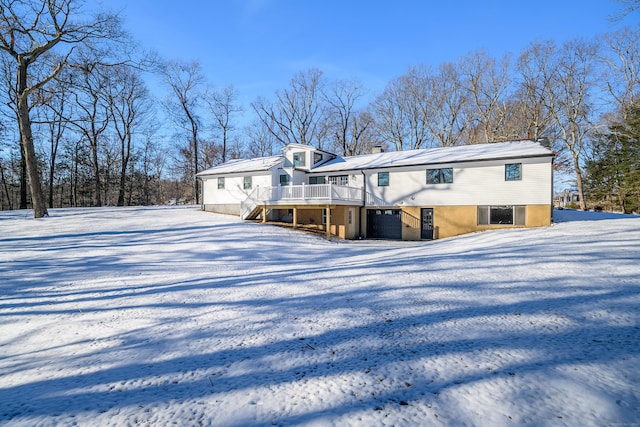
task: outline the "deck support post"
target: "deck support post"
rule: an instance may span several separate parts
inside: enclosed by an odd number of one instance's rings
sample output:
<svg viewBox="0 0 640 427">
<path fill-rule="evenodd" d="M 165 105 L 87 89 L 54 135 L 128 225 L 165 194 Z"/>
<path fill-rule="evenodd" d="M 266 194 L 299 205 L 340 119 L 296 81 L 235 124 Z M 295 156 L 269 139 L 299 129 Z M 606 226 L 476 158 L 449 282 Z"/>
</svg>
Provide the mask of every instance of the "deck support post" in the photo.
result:
<svg viewBox="0 0 640 427">
<path fill-rule="evenodd" d="M 330 240 L 331 232 L 330 233 L 331 223 L 330 210 L 330 206 L 328 206 L 324 209 L 326 209 L 326 239 L 329 240 Z"/>
</svg>

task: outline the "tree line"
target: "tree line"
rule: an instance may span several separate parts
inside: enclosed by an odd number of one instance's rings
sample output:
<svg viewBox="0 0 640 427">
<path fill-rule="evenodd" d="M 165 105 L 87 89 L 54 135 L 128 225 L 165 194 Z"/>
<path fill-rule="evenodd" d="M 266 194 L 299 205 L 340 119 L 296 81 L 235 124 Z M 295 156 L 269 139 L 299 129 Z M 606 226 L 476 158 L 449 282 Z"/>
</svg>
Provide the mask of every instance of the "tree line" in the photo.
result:
<svg viewBox="0 0 640 427">
<path fill-rule="evenodd" d="M 0 98 L 0 209 L 34 208 L 34 217 L 47 216 L 47 208 L 76 206 L 131 205 L 199 202 L 200 190 L 195 176 L 199 171 L 235 158 L 266 156 L 278 153 L 288 143 L 308 144 L 343 155 L 365 154 L 378 145 L 392 151 L 548 137 L 557 153 L 556 170 L 571 177 L 583 209 L 595 205 L 628 212 L 640 209 L 639 146 L 640 26 L 557 45 L 554 41 L 535 41 L 517 55 L 507 54 L 497 59 L 481 50 L 437 66 L 416 65 L 389 82 L 380 93 L 373 93 L 355 79 L 329 80 L 320 69 L 305 69 L 294 75 L 287 86 L 268 97 L 259 97 L 246 106 L 240 104 L 237 88 L 212 86 L 198 61 L 166 60 L 141 50 L 122 27 L 118 14 L 87 14 L 76 0 L 0 0 Z M 153 96 L 146 78 L 154 74 L 168 91 L 160 100 Z"/>
</svg>

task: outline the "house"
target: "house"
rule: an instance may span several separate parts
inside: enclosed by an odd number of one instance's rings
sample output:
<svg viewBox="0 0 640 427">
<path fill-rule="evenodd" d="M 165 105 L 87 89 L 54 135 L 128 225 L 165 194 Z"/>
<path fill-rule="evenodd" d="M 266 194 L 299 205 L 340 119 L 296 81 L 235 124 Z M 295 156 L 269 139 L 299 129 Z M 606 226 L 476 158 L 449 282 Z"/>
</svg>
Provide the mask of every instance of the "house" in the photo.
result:
<svg viewBox="0 0 640 427">
<path fill-rule="evenodd" d="M 238 215 L 243 219 L 288 222 L 297 227 L 315 228 L 327 234 L 346 239 L 368 238 L 413 240 L 442 238 L 473 232 L 500 228 L 548 226 L 551 222 L 553 190 L 552 177 L 554 154 L 545 141 L 524 140 L 508 142 L 390 152 L 344 157 L 305 145 L 291 144 L 284 147 L 282 155 L 246 160 L 233 160 L 198 173 L 203 189 L 203 210 Z"/>
<path fill-rule="evenodd" d="M 580 200 L 579 195 L 576 189 L 565 189 L 554 197 L 554 207 L 559 208 L 565 208 L 574 207 L 574 208 L 579 206 L 579 202 Z"/>
</svg>

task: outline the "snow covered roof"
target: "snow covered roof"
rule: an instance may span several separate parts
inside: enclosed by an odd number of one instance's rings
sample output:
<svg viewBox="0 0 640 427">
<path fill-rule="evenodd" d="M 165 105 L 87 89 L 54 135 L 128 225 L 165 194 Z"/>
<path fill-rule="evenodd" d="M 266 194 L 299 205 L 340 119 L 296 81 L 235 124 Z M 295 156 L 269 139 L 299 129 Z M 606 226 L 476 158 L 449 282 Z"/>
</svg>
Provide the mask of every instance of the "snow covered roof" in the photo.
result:
<svg viewBox="0 0 640 427">
<path fill-rule="evenodd" d="M 534 157 L 549 157 L 554 155 L 552 151 L 535 141 L 530 140 L 516 141 L 459 146 L 455 147 L 444 147 L 379 153 L 345 157 L 338 157 L 320 166 L 314 168 L 309 172 L 314 173 L 382 168 L 405 166 L 451 163 L 470 161 L 517 158 Z M 284 159 L 283 155 L 251 159 L 238 159 L 232 160 L 198 173 L 199 176 L 267 171 L 281 164 Z"/>
<path fill-rule="evenodd" d="M 347 157 L 339 157 L 310 171 L 314 173 L 391 167 L 435 164 L 497 159 L 554 156 L 553 152 L 536 141 L 526 140 L 506 142 L 469 145 L 453 147 L 444 147 L 403 151 L 387 152 Z"/>
<path fill-rule="evenodd" d="M 197 174 L 198 176 L 234 173 L 239 173 L 263 171 L 267 171 L 283 162 L 284 156 L 278 155 L 279 156 L 274 156 L 250 159 L 234 159 L 200 172 Z"/>
</svg>

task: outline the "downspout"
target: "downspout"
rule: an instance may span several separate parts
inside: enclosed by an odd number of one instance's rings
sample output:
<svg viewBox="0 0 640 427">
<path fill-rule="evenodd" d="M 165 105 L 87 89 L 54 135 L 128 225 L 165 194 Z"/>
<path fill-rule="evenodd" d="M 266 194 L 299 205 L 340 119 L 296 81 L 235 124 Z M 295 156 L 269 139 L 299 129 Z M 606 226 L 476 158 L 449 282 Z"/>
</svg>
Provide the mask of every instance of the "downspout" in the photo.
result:
<svg viewBox="0 0 640 427">
<path fill-rule="evenodd" d="M 196 176 L 197 185 L 200 187 L 201 201 L 201 205 L 200 209 L 203 211 L 205 210 L 204 199 L 204 185 L 203 181 L 201 177 Z"/>
<path fill-rule="evenodd" d="M 554 171 L 555 155 L 554 155 L 551 160 L 551 194 L 550 207 L 551 211 L 550 216 L 550 221 L 552 225 L 554 222 Z"/>
<path fill-rule="evenodd" d="M 366 205 L 366 176 L 363 169 L 361 171 L 363 178 L 363 185 L 362 204 L 359 209 L 359 238 L 362 239 L 364 238 L 363 229 L 363 219 L 362 215 L 363 209 Z"/>
</svg>

